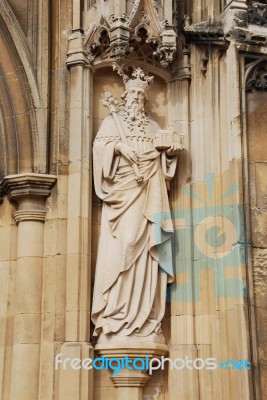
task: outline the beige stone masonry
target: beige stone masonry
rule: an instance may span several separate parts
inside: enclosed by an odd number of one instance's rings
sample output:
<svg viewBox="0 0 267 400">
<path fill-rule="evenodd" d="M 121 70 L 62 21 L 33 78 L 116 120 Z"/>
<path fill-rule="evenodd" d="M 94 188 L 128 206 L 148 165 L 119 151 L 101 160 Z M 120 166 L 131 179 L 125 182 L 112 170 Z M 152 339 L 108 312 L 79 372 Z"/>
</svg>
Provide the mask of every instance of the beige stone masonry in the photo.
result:
<svg viewBox="0 0 267 400">
<path fill-rule="evenodd" d="M 58 372 L 59 377 L 59 392 L 58 399 L 61 400 L 81 400 L 93 400 L 92 392 L 93 382 L 93 372 L 82 368 L 78 370 L 74 370 L 69 366 L 64 370 L 61 365 Z M 93 348 L 90 344 L 83 342 L 73 342 L 75 341 L 69 343 L 65 342 L 60 348 L 57 353 L 58 354 L 62 353 L 62 358 L 63 360 L 68 358 L 73 359 L 77 358 L 81 360 L 88 358 L 93 359 Z"/>
</svg>

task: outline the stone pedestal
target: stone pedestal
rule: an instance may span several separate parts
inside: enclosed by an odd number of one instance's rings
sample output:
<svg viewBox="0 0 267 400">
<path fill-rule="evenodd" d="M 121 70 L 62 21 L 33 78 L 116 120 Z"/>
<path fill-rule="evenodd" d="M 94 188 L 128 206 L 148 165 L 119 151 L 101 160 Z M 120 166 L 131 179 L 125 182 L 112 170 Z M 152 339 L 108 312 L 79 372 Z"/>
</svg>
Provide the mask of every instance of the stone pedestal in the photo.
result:
<svg viewBox="0 0 267 400">
<path fill-rule="evenodd" d="M 140 341 L 133 344 L 126 342 L 107 344 L 102 344 L 96 345 L 95 350 L 97 357 L 103 356 L 110 361 L 112 359 L 120 360 L 122 366 L 122 360 L 128 359 L 123 363 L 133 368 L 125 368 L 118 372 L 112 372 L 110 378 L 116 389 L 116 400 L 143 400 L 143 389 L 150 377 L 147 369 L 149 361 L 154 358 L 160 358 L 168 353 L 168 347 L 164 344 L 144 342 Z M 140 370 L 140 366 L 146 366 L 144 370 Z M 134 368 L 135 359 L 137 368 Z M 141 358 L 143 361 L 142 365 L 141 365 Z"/>
</svg>

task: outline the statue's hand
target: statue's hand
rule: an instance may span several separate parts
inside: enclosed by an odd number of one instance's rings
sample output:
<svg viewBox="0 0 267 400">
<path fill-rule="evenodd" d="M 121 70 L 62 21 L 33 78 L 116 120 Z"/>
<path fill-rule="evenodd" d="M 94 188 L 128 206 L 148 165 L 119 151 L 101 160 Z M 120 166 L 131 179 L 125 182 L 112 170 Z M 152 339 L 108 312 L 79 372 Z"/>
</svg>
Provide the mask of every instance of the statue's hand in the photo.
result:
<svg viewBox="0 0 267 400">
<path fill-rule="evenodd" d="M 166 155 L 173 156 L 177 155 L 181 149 L 180 145 L 178 143 L 174 143 L 167 151 L 166 149 Z"/>
<path fill-rule="evenodd" d="M 138 153 L 133 149 L 129 146 L 123 143 L 120 143 L 120 142 L 116 144 L 115 148 L 116 152 L 120 153 L 123 156 L 131 163 L 138 163 Z"/>
</svg>

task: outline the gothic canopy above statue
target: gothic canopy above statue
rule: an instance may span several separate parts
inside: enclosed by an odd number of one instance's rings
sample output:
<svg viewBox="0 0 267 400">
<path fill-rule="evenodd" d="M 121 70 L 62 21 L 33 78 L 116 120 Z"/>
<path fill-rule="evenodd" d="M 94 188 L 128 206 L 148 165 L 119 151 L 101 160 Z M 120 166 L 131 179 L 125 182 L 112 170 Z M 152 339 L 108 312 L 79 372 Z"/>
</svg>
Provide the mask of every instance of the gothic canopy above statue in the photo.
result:
<svg viewBox="0 0 267 400">
<path fill-rule="evenodd" d="M 164 1 L 161 10 L 157 2 L 152 0 L 134 0 L 132 7 L 127 0 L 116 2 L 99 0 L 89 12 L 88 21 L 88 28 L 85 34 L 84 44 L 90 64 L 93 66 L 113 61 L 118 62 L 134 59 L 136 61 L 153 64 L 162 68 L 166 68 L 170 66 L 176 53 L 177 47 L 177 36 L 172 25 L 172 12 L 170 4 L 166 5 L 166 12 L 164 12 Z M 160 19 L 160 13 L 163 19 Z"/>
</svg>

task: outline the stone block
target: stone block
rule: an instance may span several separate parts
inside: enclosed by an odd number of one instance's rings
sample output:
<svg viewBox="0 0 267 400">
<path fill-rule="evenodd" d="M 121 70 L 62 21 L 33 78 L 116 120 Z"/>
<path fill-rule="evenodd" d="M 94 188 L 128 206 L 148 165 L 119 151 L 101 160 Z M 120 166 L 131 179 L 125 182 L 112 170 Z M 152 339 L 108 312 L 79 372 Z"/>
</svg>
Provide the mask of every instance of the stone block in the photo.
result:
<svg viewBox="0 0 267 400">
<path fill-rule="evenodd" d="M 94 400 L 104 400 L 102 399 L 116 400 L 116 390 L 114 386 L 112 384 L 112 387 L 106 386 L 98 386 L 94 388 Z"/>
<path fill-rule="evenodd" d="M 9 400 L 10 394 L 10 389 L 12 370 L 12 365 L 13 349 L 13 345 L 6 345 L 5 347 L 4 360 L 4 371 L 3 380 L 2 393 L 2 397 L 7 399 Z"/>
<path fill-rule="evenodd" d="M 52 399 L 54 395 L 54 376 L 55 372 L 54 367 L 55 362 L 54 347 L 54 343 L 45 344 L 41 344 L 41 362 L 40 369 L 41 367 L 40 386 L 40 395 L 39 400 L 43 400 Z"/>
<path fill-rule="evenodd" d="M 66 335 L 65 328 L 66 322 L 65 311 L 59 311 L 56 313 L 55 320 L 55 341 L 58 342 L 63 342 L 65 338 L 65 333 Z"/>
<path fill-rule="evenodd" d="M 11 224 L 12 218 L 12 214 L 13 208 L 6 196 L 3 198 L 3 202 L 1 205 L 0 224 L 0 228 L 3 227 L 9 226 Z"/>
<path fill-rule="evenodd" d="M 12 372 L 11 379 L 11 385 L 10 398 L 14 399 L 27 400 L 34 400 L 38 398 L 39 388 L 39 373 L 40 351 L 40 345 L 36 344 L 16 344 L 13 348 Z"/>
<path fill-rule="evenodd" d="M 55 320 L 56 316 L 55 313 L 49 313 L 44 313 L 42 317 L 42 343 L 53 343 L 55 339 Z"/>
<path fill-rule="evenodd" d="M 86 220 L 79 217 L 71 217 L 68 219 L 67 230 L 67 245 L 68 253 L 73 254 L 78 254 L 82 251 L 81 250 L 82 228 L 83 224 Z"/>
<path fill-rule="evenodd" d="M 66 310 L 65 309 L 66 283 L 66 278 L 65 274 L 66 268 L 66 256 L 62 255 L 58 255 L 53 257 L 44 257 L 44 274 L 43 272 L 44 279 L 43 285 L 44 301 L 44 313 L 54 313 Z"/>
<path fill-rule="evenodd" d="M 10 258 L 11 260 L 15 260 L 17 257 L 17 246 L 18 232 L 18 228 L 16 224 L 12 224 L 10 227 Z"/>
<path fill-rule="evenodd" d="M 43 256 L 44 241 L 43 232 L 43 222 L 29 221 L 24 221 L 19 223 L 18 232 L 18 258 L 30 256 L 34 257 L 38 257 Z"/>
<path fill-rule="evenodd" d="M 190 370 L 186 368 L 180 369 L 182 370 L 169 369 L 168 374 L 168 399 L 176 399 L 178 394 L 181 399 L 194 400 L 199 398 L 199 385 L 198 374 L 197 370 Z M 180 358 L 185 359 L 187 355 L 190 359 L 194 360 L 197 356 L 197 350 L 196 346 L 183 346 L 169 346 L 169 357 L 173 360 Z"/>
<path fill-rule="evenodd" d="M 254 286 L 255 303 L 257 307 L 267 307 L 267 249 L 257 248 L 252 248 L 252 262 Z"/>
<path fill-rule="evenodd" d="M 255 247 L 263 247 L 267 248 L 267 210 L 263 209 L 252 209 L 251 212 L 251 226 L 253 234 L 252 235 L 252 245 Z"/>
<path fill-rule="evenodd" d="M 76 398 L 80 400 L 86 400 L 92 398 L 92 382 L 93 370 L 86 371 L 82 369 L 72 369 L 70 365 L 66 365 L 66 369 L 64 370 L 61 365 L 59 368 L 59 400 L 72 400 Z M 57 354 L 62 353 L 62 359 L 71 358 L 78 358 L 82 360 L 85 358 L 93 358 L 93 349 L 89 344 L 80 342 L 72 342 L 63 344 Z"/>
<path fill-rule="evenodd" d="M 208 370 L 204 367 L 198 371 L 199 377 L 199 386 L 200 398 L 205 398 L 205 400 L 213 400 L 215 396 L 217 400 L 218 399 L 222 399 L 220 389 L 223 389 L 218 384 L 220 380 L 218 378 L 218 372 L 216 375 L 216 370 Z M 202 345 L 197 345 L 198 351 L 198 358 L 202 358 L 204 361 L 208 358 L 215 358 L 213 350 L 211 345 Z M 199 362 L 197 366 L 201 367 L 201 362 Z"/>
<path fill-rule="evenodd" d="M 45 256 L 54 256 L 58 254 L 66 254 L 67 248 L 66 240 L 67 224 L 67 219 L 50 219 L 45 222 L 44 253 Z"/>
<path fill-rule="evenodd" d="M 265 308 L 259 307 L 256 308 L 257 334 L 258 344 L 258 350 L 259 360 L 260 364 L 267 366 L 267 304 Z"/>
<path fill-rule="evenodd" d="M 43 268 L 43 259 L 36 257 L 25 257 L 18 260 L 17 264 L 16 285 L 16 293 L 15 297 L 16 301 L 16 305 L 15 307 L 16 313 L 40 313 L 42 304 L 42 294 Z"/>
<path fill-rule="evenodd" d="M 103 370 L 94 370 L 94 386 L 95 388 L 102 387 L 107 387 L 114 388 L 114 386 L 110 379 L 110 372 L 105 369 L 101 369 Z"/>
<path fill-rule="evenodd" d="M 194 329 L 194 316 L 192 315 L 180 315 L 174 316 L 176 315 L 172 316 L 171 317 L 171 344 L 174 345 L 191 345 L 195 344 Z"/>
<path fill-rule="evenodd" d="M 0 262 L 0 346 L 5 344 L 6 329 L 7 317 L 8 297 L 9 281 L 9 262 Z"/>
<path fill-rule="evenodd" d="M 267 366 L 260 366 L 259 372 L 261 388 L 261 395 L 263 400 L 266 400 L 267 386 Z"/>
<path fill-rule="evenodd" d="M 4 346 L 0 344 L 0 393 L 3 393 L 3 379 L 4 375 L 5 361 L 5 346 Z"/>
<path fill-rule="evenodd" d="M 13 344 L 36 344 L 40 343 L 41 339 L 41 314 L 28 314 L 24 313 L 15 315 L 14 324 L 14 335 Z"/>
<path fill-rule="evenodd" d="M 11 232 L 11 228 L 10 226 L 6 226 L 4 227 L 0 227 L 0 238 L 1 236 L 0 245 L 0 261 L 7 261 L 10 259 L 10 255 L 11 249 L 10 250 Z"/>
<path fill-rule="evenodd" d="M 67 199 L 68 177 L 64 175 L 59 175 L 57 178 L 57 184 L 52 188 L 51 193 L 47 200 L 46 205 L 47 212 L 46 216 L 46 220 L 58 218 L 67 218 Z"/>
<path fill-rule="evenodd" d="M 194 323 L 195 341 L 194 343 L 198 345 L 211 345 L 212 343 L 212 323 L 215 318 L 215 315 L 211 314 L 212 315 L 198 315 L 194 317 Z"/>
<path fill-rule="evenodd" d="M 267 95 L 265 91 L 257 91 L 256 96 L 254 92 L 248 93 L 248 134 L 249 156 L 251 161 L 263 162 L 266 161 L 266 150 L 267 146 L 266 127 L 267 118 L 266 115 L 266 105 Z"/>
<path fill-rule="evenodd" d="M 267 209 L 267 164 L 265 163 L 257 163 L 255 164 L 256 172 L 256 203 L 258 208 Z"/>
</svg>

